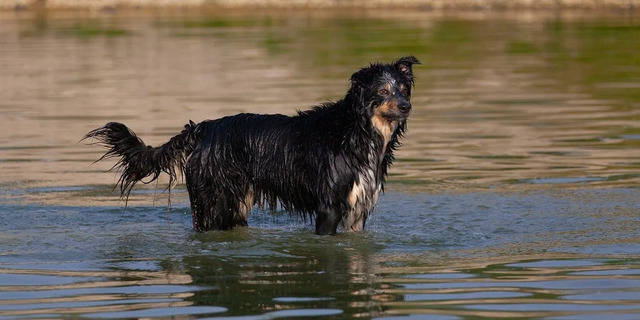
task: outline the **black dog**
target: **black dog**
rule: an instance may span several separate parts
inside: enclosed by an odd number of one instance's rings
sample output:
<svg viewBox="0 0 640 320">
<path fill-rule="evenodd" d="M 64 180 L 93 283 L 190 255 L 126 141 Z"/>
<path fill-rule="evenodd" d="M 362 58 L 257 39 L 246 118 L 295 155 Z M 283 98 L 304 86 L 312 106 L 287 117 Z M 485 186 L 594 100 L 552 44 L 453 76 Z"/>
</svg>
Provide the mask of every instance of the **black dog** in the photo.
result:
<svg viewBox="0 0 640 320">
<path fill-rule="evenodd" d="M 175 180 L 179 171 L 184 173 L 191 204 L 194 229 L 198 231 L 225 230 L 238 226 L 247 226 L 247 216 L 257 202 L 262 208 L 265 202 L 273 209 L 280 203 L 287 212 L 316 217 L 316 234 L 335 234 L 339 223 L 347 230 L 362 231 L 367 219 L 377 201 L 389 167 L 394 159 L 393 152 L 399 145 L 399 139 L 405 131 L 407 118 L 411 110 L 410 97 L 414 81 L 412 66 L 421 62 L 409 55 L 389 64 L 373 64 L 354 73 L 350 80 L 351 85 L 343 100 L 325 103 L 291 117 L 283 115 L 239 114 L 196 124 L 190 121 L 182 132 L 160 147 L 147 146 L 123 124 L 112 122 L 87 134 L 84 138 L 94 138 L 110 150 L 101 158 L 120 157 L 119 162 L 113 167 L 122 171 L 118 182 L 122 196 L 127 197 L 136 183 L 147 177 L 153 182 L 163 171 L 170 175 L 170 186 Z"/>
</svg>

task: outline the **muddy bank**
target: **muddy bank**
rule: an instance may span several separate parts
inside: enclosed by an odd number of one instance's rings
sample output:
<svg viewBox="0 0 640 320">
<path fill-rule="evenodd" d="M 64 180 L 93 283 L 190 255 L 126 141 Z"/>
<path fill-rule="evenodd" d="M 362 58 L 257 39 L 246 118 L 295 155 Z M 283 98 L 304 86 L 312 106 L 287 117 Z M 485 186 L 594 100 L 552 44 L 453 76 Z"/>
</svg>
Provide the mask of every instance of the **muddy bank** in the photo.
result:
<svg viewBox="0 0 640 320">
<path fill-rule="evenodd" d="M 593 10 L 608 9 L 621 9 L 630 10 L 637 9 L 640 5 L 640 0 L 402 0 L 398 1 L 392 0 L 279 0 L 143 0 L 0 0 L 0 9 L 5 10 L 63 9 L 88 9 L 93 10 L 123 8 L 187 8 L 207 6 L 212 7 L 231 7 L 294 8 L 338 8 L 342 7 L 381 8 L 413 8 L 425 10 L 481 10 L 494 9 L 498 10 L 507 9 L 589 9 Z"/>
</svg>

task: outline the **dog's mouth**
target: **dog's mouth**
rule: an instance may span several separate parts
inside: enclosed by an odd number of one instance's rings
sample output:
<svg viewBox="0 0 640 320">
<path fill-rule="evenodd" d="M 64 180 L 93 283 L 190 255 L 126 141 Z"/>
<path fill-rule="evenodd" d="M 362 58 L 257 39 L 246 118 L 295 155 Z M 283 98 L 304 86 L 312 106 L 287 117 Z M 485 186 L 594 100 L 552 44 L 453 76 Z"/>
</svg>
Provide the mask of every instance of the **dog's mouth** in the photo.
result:
<svg viewBox="0 0 640 320">
<path fill-rule="evenodd" d="M 391 112 L 383 113 L 380 115 L 390 122 L 397 121 L 402 122 L 400 121 L 404 121 L 409 117 L 410 111 L 404 112 L 399 111 L 395 112 Z"/>
<path fill-rule="evenodd" d="M 375 113 L 390 122 L 397 121 L 403 121 L 407 119 L 410 114 L 412 109 L 411 104 L 406 101 L 384 101 L 381 105 L 377 107 Z"/>
</svg>

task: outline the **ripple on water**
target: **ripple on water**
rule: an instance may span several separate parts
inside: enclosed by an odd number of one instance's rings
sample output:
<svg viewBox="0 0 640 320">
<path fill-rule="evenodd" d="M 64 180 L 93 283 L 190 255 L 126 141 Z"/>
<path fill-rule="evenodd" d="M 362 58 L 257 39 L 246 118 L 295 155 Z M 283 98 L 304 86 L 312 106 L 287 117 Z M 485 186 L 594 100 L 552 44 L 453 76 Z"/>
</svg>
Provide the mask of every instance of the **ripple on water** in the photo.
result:
<svg viewBox="0 0 640 320">
<path fill-rule="evenodd" d="M 557 15 L 483 11 L 481 15 L 438 14 L 429 10 L 346 12 L 271 11 L 251 13 L 218 11 L 164 15 L 109 10 L 84 16 L 57 12 L 2 14 L 0 90 L 0 318 L 105 318 L 164 317 L 189 318 L 240 316 L 250 319 L 302 317 L 378 317 L 440 320 L 485 318 L 636 319 L 640 313 L 639 222 L 638 102 L 637 81 L 638 19 L 581 14 L 579 19 Z M 257 210 L 250 218 L 250 227 L 223 233 L 193 234 L 188 199 L 184 185 L 172 190 L 173 210 L 166 211 L 165 175 L 157 188 L 136 186 L 126 207 L 111 190 L 118 179 L 109 170 L 115 160 L 91 164 L 106 150 L 77 142 L 85 133 L 109 121 L 124 121 L 150 145 L 165 143 L 189 118 L 197 122 L 242 112 L 291 114 L 328 99 L 341 99 L 353 70 L 370 62 L 388 60 L 411 53 L 422 60 L 412 98 L 413 110 L 384 194 L 364 232 L 316 238 L 311 221 Z"/>
<path fill-rule="evenodd" d="M 204 315 L 225 312 L 227 308 L 210 306 L 196 306 L 189 300 L 197 291 L 218 290 L 212 287 L 193 285 L 191 277 L 185 274 L 168 273 L 164 271 L 117 270 L 109 269 L 83 270 L 72 270 L 67 265 L 56 271 L 55 264 L 47 264 L 45 268 L 33 269 L 24 269 L 25 265 L 5 265 L 0 265 L 0 318 L 12 318 L 47 317 L 55 315 L 88 317 L 93 318 L 129 318 L 186 315 Z M 137 265 L 131 261 L 133 266 Z"/>
<path fill-rule="evenodd" d="M 628 319 L 627 314 L 636 314 L 640 309 L 640 274 L 636 260 L 621 261 L 615 259 L 563 258 L 496 263 L 477 261 L 460 262 L 460 267 L 454 264 L 441 268 L 443 270 L 460 272 L 454 274 L 468 274 L 470 277 L 458 277 L 454 283 L 451 279 L 436 277 L 416 277 L 414 272 L 401 278 L 391 274 L 382 281 L 391 284 L 384 292 L 397 297 L 383 304 L 389 307 L 386 313 L 395 315 L 423 313 L 431 315 L 469 317 L 547 318 L 552 319 L 580 319 L 585 318 Z M 437 267 L 428 267 L 435 275 L 439 271 Z M 414 269 L 418 271 L 420 267 L 408 267 L 407 271 Z"/>
</svg>

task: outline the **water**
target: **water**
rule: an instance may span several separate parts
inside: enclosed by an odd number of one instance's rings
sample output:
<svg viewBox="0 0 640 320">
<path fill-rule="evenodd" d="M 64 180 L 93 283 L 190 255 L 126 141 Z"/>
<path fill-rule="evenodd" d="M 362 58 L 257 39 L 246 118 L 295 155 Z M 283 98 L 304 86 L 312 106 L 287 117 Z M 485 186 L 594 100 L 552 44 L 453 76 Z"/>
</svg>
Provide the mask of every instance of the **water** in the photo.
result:
<svg viewBox="0 0 640 320">
<path fill-rule="evenodd" d="M 224 318 L 259 319 L 305 317 L 323 318 L 446 319 L 510 318 L 579 319 L 637 319 L 640 315 L 640 90 L 640 22 L 632 14 L 480 12 L 448 13 L 390 11 L 220 12 L 139 12 L 54 13 L 0 12 L 0 308 L 0 318 Z M 200 234 L 191 231 L 189 205 L 183 184 L 172 191 L 172 209 L 167 211 L 166 180 L 133 190 L 127 209 L 112 190 L 114 175 L 106 172 L 113 163 L 90 164 L 103 150 L 77 142 L 88 131 L 112 120 L 125 122 L 152 146 L 164 142 L 189 120 L 200 121 L 240 112 L 286 113 L 344 95 L 350 74 L 370 61 L 387 60 L 414 53 L 424 64 L 415 68 L 417 79 L 408 134 L 366 233 L 315 237 L 311 223 L 280 212 L 273 215 L 257 210 L 250 216 L 250 228 Z"/>
</svg>

